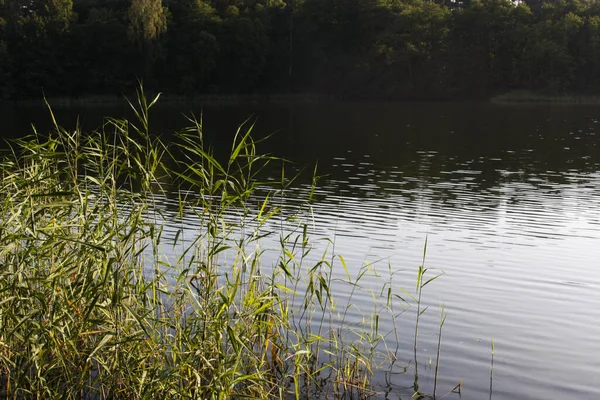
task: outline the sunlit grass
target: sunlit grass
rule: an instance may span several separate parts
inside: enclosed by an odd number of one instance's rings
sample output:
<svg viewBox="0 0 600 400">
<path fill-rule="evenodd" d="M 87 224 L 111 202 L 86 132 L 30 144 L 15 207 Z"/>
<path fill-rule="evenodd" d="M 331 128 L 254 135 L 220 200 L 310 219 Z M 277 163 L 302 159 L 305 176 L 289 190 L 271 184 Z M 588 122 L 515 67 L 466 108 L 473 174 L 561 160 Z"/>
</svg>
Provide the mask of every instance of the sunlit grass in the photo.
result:
<svg viewBox="0 0 600 400">
<path fill-rule="evenodd" d="M 217 159 L 204 143 L 201 121 L 190 118 L 190 127 L 183 130 L 167 145 L 151 134 L 148 113 L 157 99 L 149 103 L 141 92 L 135 106 L 136 121 L 107 119 L 102 128 L 90 133 L 64 130 L 56 122 L 53 133 L 16 140 L 0 165 L 0 394 L 8 398 L 187 398 L 210 399 L 247 398 L 367 398 L 380 395 L 380 388 L 371 384 L 376 371 L 395 371 L 399 338 L 394 322 L 411 303 L 417 306 L 417 318 L 422 315 L 421 298 L 424 287 L 436 277 L 425 278 L 426 268 L 420 267 L 413 302 L 407 302 L 398 292 L 392 270 L 380 289 L 363 285 L 364 277 L 378 275 L 372 264 L 350 269 L 331 240 L 319 255 L 315 255 L 305 214 L 282 213 L 288 180 L 261 182 L 258 178 L 262 167 L 278 160 L 257 152 L 251 124 L 244 124 L 236 134 L 226 160 Z M 371 296 L 371 310 L 357 310 L 364 316 L 360 322 L 348 322 L 348 313 L 357 311 L 353 299 L 358 292 Z M 178 199 L 175 214 L 167 216 L 154 200 L 163 195 Z M 279 245 L 267 266 L 261 239 L 274 236 Z M 184 223 L 193 217 L 198 228 L 193 238 Z M 380 320 L 391 321 L 392 332 L 381 332 Z M 308 216 L 312 190 L 304 198 Z M 415 392 L 422 396 L 417 377 L 415 373 Z M 418 333 L 418 318 L 414 339 L 415 359 Z M 177 231 L 167 234 L 166 222 Z M 256 196 L 259 187 L 266 195 Z"/>
</svg>

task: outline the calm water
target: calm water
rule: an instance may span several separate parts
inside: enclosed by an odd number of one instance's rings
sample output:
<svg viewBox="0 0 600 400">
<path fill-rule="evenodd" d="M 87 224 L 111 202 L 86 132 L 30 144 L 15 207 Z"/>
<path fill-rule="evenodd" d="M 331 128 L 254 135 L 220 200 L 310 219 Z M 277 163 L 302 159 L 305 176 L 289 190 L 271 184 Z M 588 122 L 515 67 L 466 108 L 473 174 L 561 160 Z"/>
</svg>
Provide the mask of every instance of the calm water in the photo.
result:
<svg viewBox="0 0 600 400">
<path fill-rule="evenodd" d="M 313 236 L 335 238 L 337 254 L 342 254 L 354 272 L 368 262 L 398 271 L 398 284 L 412 291 L 426 236 L 428 240 L 426 266 L 444 271 L 444 276 L 425 288 L 425 302 L 432 307 L 424 315 L 419 348 L 420 375 L 424 392 L 432 387 L 433 369 L 426 364 L 435 356 L 440 305 L 444 303 L 448 316 L 444 327 L 438 396 L 448 392 L 463 379 L 462 399 L 478 400 L 490 397 L 491 340 L 495 340 L 493 399 L 600 399 L 600 158 L 600 107 L 576 106 L 505 106 L 486 104 L 359 104 L 330 105 L 204 108 L 205 129 L 218 150 L 227 146 L 237 124 L 252 114 L 258 117 L 257 136 L 277 132 L 260 150 L 293 160 L 299 165 L 318 165 L 321 178 L 314 205 Z M 23 135 L 32 120 L 43 129 L 49 121 L 41 109 L 5 109 L 0 109 L 3 136 Z M 84 128 L 96 128 L 102 115 L 127 115 L 123 109 L 56 110 L 59 117 L 68 124 L 78 112 Z M 157 131 L 167 132 L 183 125 L 182 107 L 157 109 L 152 122 Z M 410 360 L 413 330 L 412 315 L 398 320 L 405 361 Z M 396 398 L 412 380 L 411 373 L 392 377 L 390 398 Z M 309 181 L 300 180 L 294 190 L 305 191 Z M 370 298 L 363 298 L 365 310 Z"/>
</svg>

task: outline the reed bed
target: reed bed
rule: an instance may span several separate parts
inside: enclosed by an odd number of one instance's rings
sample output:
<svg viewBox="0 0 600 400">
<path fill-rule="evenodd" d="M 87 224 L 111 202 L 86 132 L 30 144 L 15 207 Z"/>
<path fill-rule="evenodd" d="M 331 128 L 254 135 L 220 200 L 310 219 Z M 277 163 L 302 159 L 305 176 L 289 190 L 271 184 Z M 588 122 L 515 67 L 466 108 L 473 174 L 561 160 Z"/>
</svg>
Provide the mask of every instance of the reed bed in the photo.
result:
<svg viewBox="0 0 600 400">
<path fill-rule="evenodd" d="M 248 123 L 237 132 L 228 158 L 218 160 L 204 143 L 201 121 L 195 120 L 166 144 L 151 133 L 148 114 L 158 97 L 149 103 L 142 92 L 133 106 L 137 119 L 130 121 L 107 118 L 105 124 L 94 132 L 68 131 L 55 122 L 53 133 L 33 135 L 13 142 L 0 165 L 0 398 L 127 399 L 162 398 L 229 399 L 373 398 L 383 395 L 371 379 L 378 370 L 394 374 L 399 340 L 395 320 L 407 308 L 418 305 L 417 319 L 423 312 L 420 305 L 426 269 L 419 267 L 417 293 L 397 292 L 392 269 L 381 287 L 374 289 L 361 280 L 377 274 L 372 265 L 363 265 L 354 276 L 332 241 L 315 257 L 309 231 L 311 191 L 306 192 L 304 213 L 285 211 L 286 178 L 273 182 L 259 182 L 261 167 L 278 160 L 258 153 Z M 354 298 L 360 292 L 374 299 L 361 321 L 349 321 Z M 266 264 L 262 239 L 275 235 L 279 246 Z M 176 200 L 169 215 L 155 204 L 162 195 Z M 191 238 L 184 221 L 195 218 L 198 232 Z M 381 333 L 380 320 L 391 321 L 393 329 Z M 415 373 L 415 393 L 421 399 L 417 379 Z M 416 358 L 418 320 L 414 341 Z"/>
</svg>

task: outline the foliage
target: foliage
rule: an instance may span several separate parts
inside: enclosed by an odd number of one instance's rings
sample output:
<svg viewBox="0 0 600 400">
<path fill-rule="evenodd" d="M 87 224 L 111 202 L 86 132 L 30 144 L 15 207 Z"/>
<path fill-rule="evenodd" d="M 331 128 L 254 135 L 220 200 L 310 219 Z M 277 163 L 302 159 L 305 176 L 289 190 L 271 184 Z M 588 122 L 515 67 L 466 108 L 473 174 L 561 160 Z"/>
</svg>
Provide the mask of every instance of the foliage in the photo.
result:
<svg viewBox="0 0 600 400">
<path fill-rule="evenodd" d="M 138 41 L 148 41 L 156 39 L 158 36 L 166 30 L 166 16 L 160 0 L 132 0 L 132 2 L 128 13 L 129 15 L 132 34 Z"/>
<path fill-rule="evenodd" d="M 79 96 L 89 94 L 119 94 L 133 92 L 136 79 L 142 79 L 154 89 L 189 95 L 209 93 L 303 92 L 331 94 L 343 97 L 436 98 L 482 98 L 513 89 L 535 90 L 550 93 L 600 91 L 600 77 L 597 72 L 600 56 L 598 23 L 600 8 L 597 2 L 534 0 L 523 2 L 504 0 L 432 1 L 412 0 L 180 0 L 37 0 L 25 3 L 21 0 L 1 0 L 0 5 L 0 96 L 11 99 L 41 97 L 42 90 L 54 96 Z"/>
<path fill-rule="evenodd" d="M 258 183 L 260 168 L 276 159 L 257 153 L 251 125 L 241 126 L 235 136 L 228 157 L 216 157 L 204 142 L 202 122 L 190 118 L 191 126 L 180 132 L 170 146 L 151 134 L 148 112 L 157 99 L 149 103 L 142 93 L 133 109 L 136 121 L 109 119 L 99 130 L 88 133 L 65 130 L 55 123 L 55 132 L 17 140 L 0 164 L 0 286 L 0 393 L 9 398 L 93 398 L 112 399 L 191 398 L 214 399 L 247 398 L 366 398 L 383 389 L 372 384 L 371 377 L 382 367 L 392 376 L 408 368 L 397 360 L 398 349 L 385 342 L 400 343 L 395 320 L 411 306 L 417 318 L 414 343 L 416 349 L 423 288 L 434 280 L 419 266 L 416 293 L 399 292 L 392 270 L 381 288 L 373 288 L 367 280 L 379 277 L 371 264 L 352 269 L 334 250 L 333 241 L 318 255 L 310 237 L 309 214 L 285 208 L 286 180 Z M 358 296 L 372 298 L 372 309 L 359 311 L 363 320 L 353 321 L 350 313 Z M 268 235 L 278 244 L 268 258 L 262 244 Z M 391 325 L 391 333 L 380 328 L 379 320 Z M 415 373 L 415 392 L 423 396 Z M 194 230 L 184 228 L 193 220 Z"/>
</svg>

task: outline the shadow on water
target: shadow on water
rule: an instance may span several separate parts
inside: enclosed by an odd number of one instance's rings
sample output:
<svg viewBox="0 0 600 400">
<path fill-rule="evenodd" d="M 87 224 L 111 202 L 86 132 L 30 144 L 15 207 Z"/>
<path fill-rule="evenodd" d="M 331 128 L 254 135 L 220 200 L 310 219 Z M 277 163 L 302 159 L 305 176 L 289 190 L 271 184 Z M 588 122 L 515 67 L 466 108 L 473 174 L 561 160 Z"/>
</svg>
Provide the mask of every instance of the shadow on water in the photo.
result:
<svg viewBox="0 0 600 400">
<path fill-rule="evenodd" d="M 553 183 L 565 183 L 560 173 L 568 170 L 593 171 L 597 166 L 600 154 L 596 141 L 599 114 L 593 106 L 507 106 L 481 103 L 342 103 L 329 104 L 208 107 L 190 109 L 180 106 L 160 105 L 154 109 L 151 122 L 155 133 L 168 133 L 186 124 L 185 115 L 203 116 L 205 132 L 217 149 L 224 151 L 238 125 L 248 118 L 257 122 L 255 133 L 263 136 L 275 134 L 265 145 L 265 150 L 286 157 L 300 165 L 312 165 L 318 160 L 323 174 L 328 174 L 331 179 L 345 179 L 350 173 L 360 177 L 361 171 L 368 170 L 380 178 L 400 172 L 406 177 L 428 182 L 448 177 L 459 177 L 464 170 L 477 171 L 472 178 L 476 188 L 486 189 L 506 180 L 531 180 L 541 173 L 548 173 L 548 180 Z M 0 134 L 3 138 L 18 137 L 31 132 L 32 123 L 42 132 L 50 128 L 51 122 L 46 108 L 42 103 L 39 107 L 23 107 L 5 106 L 0 109 L 0 118 L 3 122 Z M 78 119 L 85 131 L 100 126 L 103 116 L 132 117 L 125 104 L 121 107 L 81 108 L 58 108 L 54 110 L 58 119 L 71 129 Z M 365 174 L 364 180 L 369 181 L 370 176 Z M 345 163 L 346 168 L 335 168 Z"/>
</svg>

